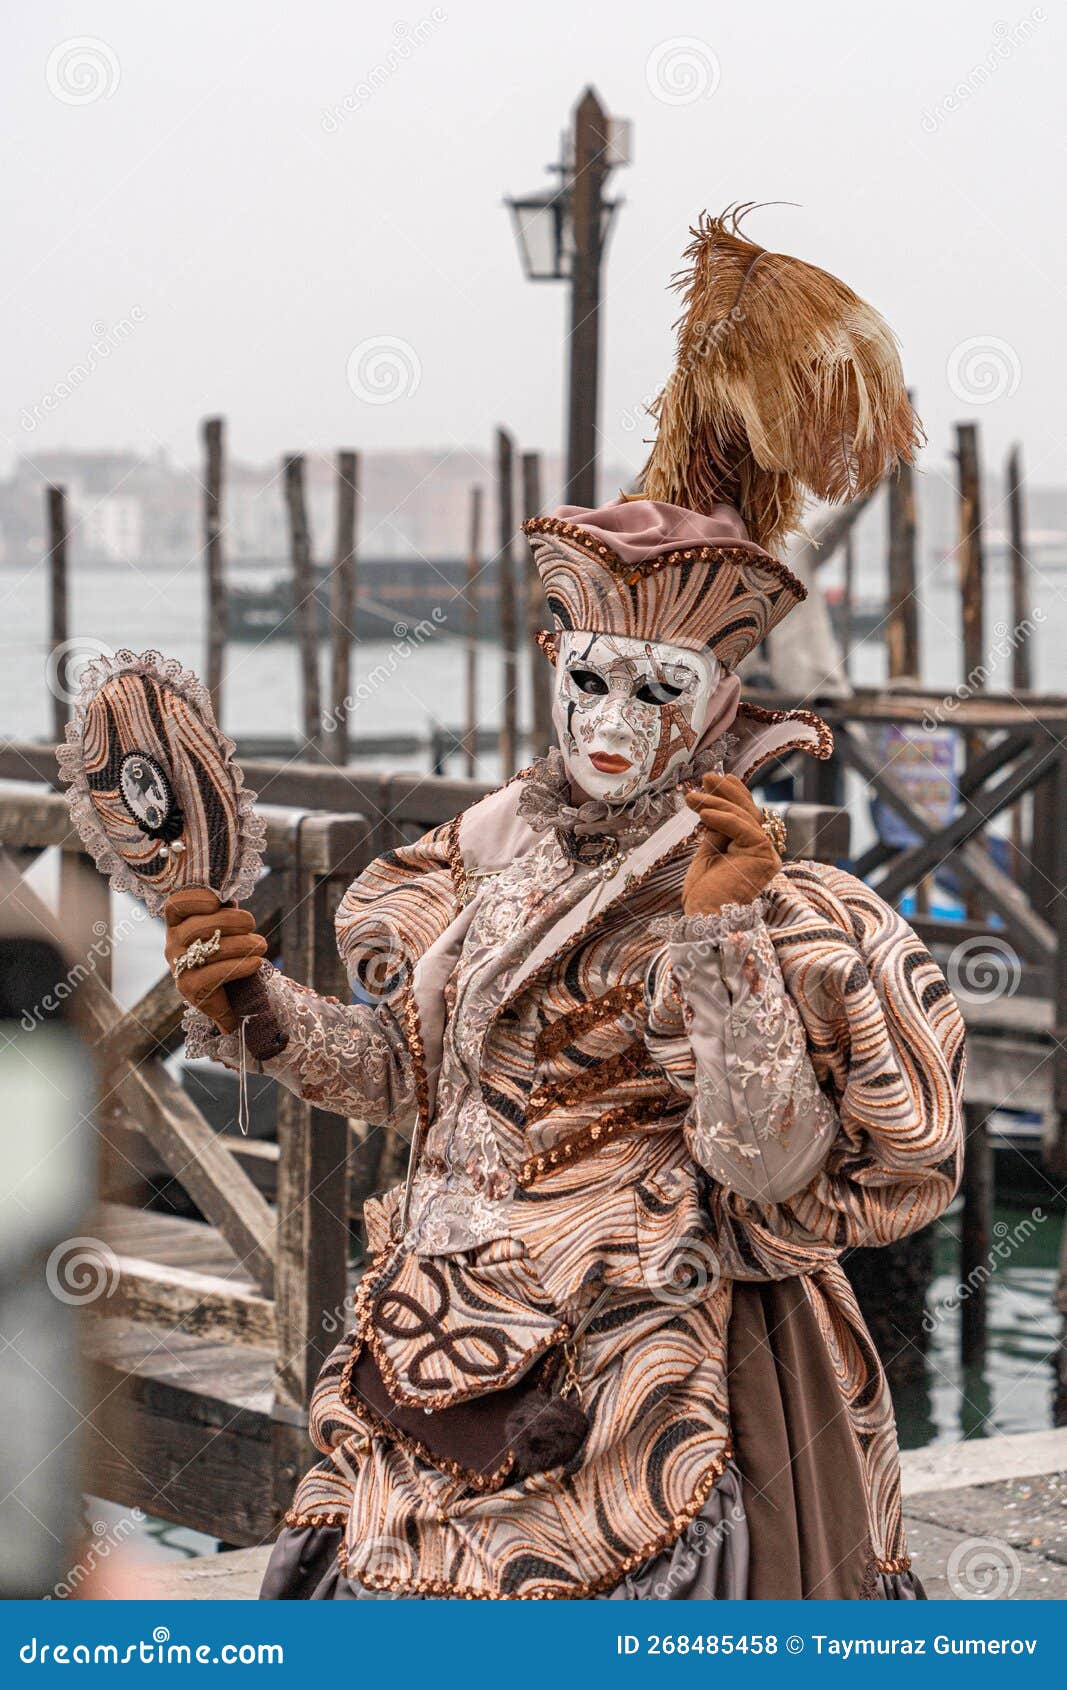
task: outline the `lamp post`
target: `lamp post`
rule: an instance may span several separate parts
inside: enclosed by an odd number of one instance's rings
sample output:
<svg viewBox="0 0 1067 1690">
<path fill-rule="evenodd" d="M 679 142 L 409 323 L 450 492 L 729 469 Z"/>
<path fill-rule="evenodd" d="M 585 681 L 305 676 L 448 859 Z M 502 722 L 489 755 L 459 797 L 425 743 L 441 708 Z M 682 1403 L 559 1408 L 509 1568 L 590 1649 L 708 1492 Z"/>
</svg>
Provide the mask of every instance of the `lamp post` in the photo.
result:
<svg viewBox="0 0 1067 1690">
<path fill-rule="evenodd" d="M 532 281 L 568 280 L 570 284 L 568 347 L 568 413 L 565 498 L 568 503 L 591 506 L 596 504 L 601 274 L 603 258 L 617 200 L 607 201 L 603 192 L 612 167 L 630 162 L 630 125 L 607 115 L 595 91 L 589 86 L 578 101 L 560 163 L 550 167 L 560 178 L 556 188 L 508 200 L 525 274 Z"/>
</svg>

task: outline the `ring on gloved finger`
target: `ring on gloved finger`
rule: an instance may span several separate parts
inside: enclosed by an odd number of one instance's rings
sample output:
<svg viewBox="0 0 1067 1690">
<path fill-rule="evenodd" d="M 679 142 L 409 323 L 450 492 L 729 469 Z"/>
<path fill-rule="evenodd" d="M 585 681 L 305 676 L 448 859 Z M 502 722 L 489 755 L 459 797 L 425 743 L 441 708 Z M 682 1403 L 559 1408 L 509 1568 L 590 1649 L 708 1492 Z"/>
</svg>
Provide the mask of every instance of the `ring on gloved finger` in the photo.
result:
<svg viewBox="0 0 1067 1690">
<path fill-rule="evenodd" d="M 761 813 L 761 827 L 767 835 L 778 855 L 784 858 L 787 848 L 787 831 L 785 823 L 781 815 L 777 812 L 763 806 Z"/>
<path fill-rule="evenodd" d="M 178 980 L 182 973 L 199 966 L 221 949 L 222 930 L 217 928 L 207 939 L 195 939 L 176 960 L 172 970 L 174 979 Z"/>
</svg>

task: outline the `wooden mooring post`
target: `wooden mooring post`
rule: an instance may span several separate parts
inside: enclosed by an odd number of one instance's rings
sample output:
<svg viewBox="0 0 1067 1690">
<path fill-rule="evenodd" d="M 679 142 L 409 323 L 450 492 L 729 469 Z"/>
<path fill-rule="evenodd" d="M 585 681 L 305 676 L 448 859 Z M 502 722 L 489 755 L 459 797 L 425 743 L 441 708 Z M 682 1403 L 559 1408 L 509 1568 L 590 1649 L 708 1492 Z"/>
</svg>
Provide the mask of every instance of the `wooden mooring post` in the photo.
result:
<svg viewBox="0 0 1067 1690">
<path fill-rule="evenodd" d="M 530 728 L 533 754 L 543 757 L 552 742 L 552 670 L 537 641 L 537 634 L 548 626 L 546 609 L 538 575 L 530 556 L 524 556 L 526 590 L 524 597 L 531 692 Z M 538 452 L 523 453 L 522 461 L 523 519 L 541 514 L 542 504 L 541 460 Z"/>
<path fill-rule="evenodd" d="M 469 495 L 469 521 L 465 592 L 466 606 L 465 690 L 464 735 L 463 748 L 467 775 L 474 779 L 477 772 L 479 610 L 481 563 L 483 490 L 480 485 L 472 485 Z"/>
<path fill-rule="evenodd" d="M 216 718 L 221 724 L 223 703 L 223 674 L 228 632 L 228 608 L 222 535 L 223 523 L 224 424 L 222 417 L 209 417 L 203 422 L 204 463 L 203 505 L 204 553 L 206 569 L 206 679 Z"/>
<path fill-rule="evenodd" d="M 970 690 L 981 689 L 985 646 L 984 582 L 981 490 L 977 424 L 963 422 L 956 427 L 959 504 L 959 537 L 958 550 L 963 650 L 963 684 Z"/>
<path fill-rule="evenodd" d="M 986 1355 L 988 1315 L 988 1282 L 992 1267 L 993 1216 L 995 1195 L 993 1151 L 985 1106 L 964 1104 L 965 1132 L 960 1249 L 960 1358 L 965 1366 L 981 1365 Z"/>
<path fill-rule="evenodd" d="M 573 124 L 573 174 L 570 187 L 573 252 L 571 258 L 570 316 L 568 331 L 568 436 L 566 477 L 566 502 L 591 508 L 597 504 L 597 482 L 601 275 L 605 247 L 604 190 L 609 175 L 610 121 L 593 87 L 586 87 L 575 109 Z"/>
<path fill-rule="evenodd" d="M 993 1157 L 985 1109 L 968 1103 L 965 1107 L 965 1140 L 959 1282 L 966 1292 L 961 1305 L 960 1352 L 964 1365 L 979 1365 L 985 1358 L 987 1335 L 987 1280 L 991 1259 L 994 1200 Z M 959 487 L 959 572 L 962 636 L 962 684 L 968 695 L 985 690 L 985 590 L 980 467 L 977 424 L 961 423 L 956 428 Z M 984 747 L 981 735 L 967 735 L 964 741 L 967 769 L 978 766 Z M 983 899 L 972 886 L 966 891 L 965 906 L 968 920 L 983 920 Z"/>
<path fill-rule="evenodd" d="M 353 450 L 342 450 L 337 453 L 337 524 L 334 562 L 330 580 L 330 706 L 324 727 L 324 746 L 329 760 L 339 765 L 346 764 L 349 755 L 348 722 L 352 706 L 351 692 L 352 660 L 357 614 L 357 546 L 356 525 L 359 482 L 359 458 Z"/>
<path fill-rule="evenodd" d="M 1031 584 L 1026 537 L 1025 500 L 1020 446 L 1016 445 L 1009 452 L 1006 475 L 1009 522 L 1009 551 L 1011 574 L 1011 604 L 1013 643 L 1012 654 L 1012 690 L 1017 696 L 1032 689 L 1033 671 L 1030 639 L 1020 633 L 1032 617 Z"/>
<path fill-rule="evenodd" d="M 962 685 L 968 696 L 985 688 L 986 677 L 984 552 L 983 547 L 981 483 L 977 424 L 961 422 L 956 429 L 959 500 L 959 531 L 958 554 L 962 639 Z M 970 765 L 981 757 L 983 748 L 982 736 L 972 735 L 965 740 L 966 763 Z M 969 919 L 982 920 L 983 910 L 981 899 L 972 889 L 967 893 L 966 910 Z"/>
<path fill-rule="evenodd" d="M 46 491 L 49 580 L 49 611 L 50 621 L 49 644 L 52 702 L 52 732 L 56 741 L 62 741 L 70 712 L 70 700 L 64 671 L 63 654 L 69 638 L 68 589 L 68 535 L 65 487 L 49 486 Z"/>
<path fill-rule="evenodd" d="M 1017 698 L 1031 690 L 1033 678 L 1029 629 L 1031 625 L 1031 585 L 1026 547 L 1025 512 L 1021 450 L 1017 444 L 1010 451 L 1006 467 L 1006 490 L 1009 520 L 1009 551 L 1011 582 L 1012 658 L 1011 690 Z M 1026 877 L 1023 842 L 1025 819 L 1024 806 L 1020 805 L 1014 810 L 1012 818 L 1012 844 L 1017 878 L 1021 881 Z"/>
<path fill-rule="evenodd" d="M 299 650 L 302 682 L 303 728 L 306 756 L 314 762 L 321 758 L 322 726 L 318 655 L 318 611 L 312 565 L 310 537 L 305 496 L 305 461 L 302 455 L 292 454 L 284 458 L 284 484 L 290 534 L 294 620 Z"/>
<path fill-rule="evenodd" d="M 923 1320 L 926 1299 L 934 1270 L 933 1235 L 925 1228 L 876 1251 L 859 1251 L 847 1264 L 892 1386 L 911 1384 L 923 1375 L 930 1338 Z M 886 483 L 887 511 L 887 612 L 885 635 L 888 679 L 891 689 L 918 684 L 921 662 L 916 574 L 917 531 L 914 476 L 911 464 L 902 463 Z M 851 604 L 852 559 L 846 551 L 846 593 Z M 915 887 L 920 907 L 926 907 L 924 882 Z M 853 530 L 844 543 L 851 548 Z"/>
<path fill-rule="evenodd" d="M 907 677 L 918 683 L 921 671 L 918 607 L 916 592 L 916 548 L 917 532 L 914 472 L 910 464 L 903 461 L 888 481 L 888 615 L 886 626 L 886 638 L 889 678 L 895 682 Z"/>
<path fill-rule="evenodd" d="M 507 431 L 501 428 L 496 436 L 498 538 L 497 566 L 500 631 L 503 659 L 500 750 L 502 778 L 508 779 L 518 768 L 518 701 L 517 614 L 513 541 L 514 533 L 514 480 L 515 458 L 514 443 Z"/>
<path fill-rule="evenodd" d="M 843 578 L 840 623 L 840 641 L 843 671 L 846 679 L 851 679 L 854 630 L 855 576 L 855 548 L 854 535 L 851 529 L 845 537 L 843 555 Z"/>
<path fill-rule="evenodd" d="M 50 484 L 46 490 L 46 519 L 48 550 L 49 679 L 52 704 L 52 738 L 62 743 L 71 710 L 71 690 L 78 678 L 71 665 L 69 606 L 69 533 L 66 488 Z M 112 946 L 108 887 L 85 852 L 60 854 L 59 862 L 59 905 L 65 922 L 71 930 L 91 926 L 99 941 L 93 964 L 107 986 L 111 984 Z M 106 1137 L 101 1133 L 102 1146 L 106 1155 Z"/>
</svg>

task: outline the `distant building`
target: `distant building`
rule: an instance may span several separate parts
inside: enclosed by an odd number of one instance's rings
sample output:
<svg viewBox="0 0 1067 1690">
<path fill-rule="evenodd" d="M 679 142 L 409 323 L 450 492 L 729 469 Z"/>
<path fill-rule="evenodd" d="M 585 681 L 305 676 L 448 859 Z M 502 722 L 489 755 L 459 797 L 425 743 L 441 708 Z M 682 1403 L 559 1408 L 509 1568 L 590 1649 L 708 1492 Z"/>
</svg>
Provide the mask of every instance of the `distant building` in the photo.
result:
<svg viewBox="0 0 1067 1690">
<path fill-rule="evenodd" d="M 51 450 L 17 461 L 11 477 L 0 481 L 0 565 L 26 570 L 41 560 L 45 549 L 44 490 L 49 482 L 67 487 L 71 511 L 70 560 L 118 564 L 133 561 L 146 568 L 185 564 L 199 557 L 203 544 L 200 463 L 177 464 L 163 450 L 148 456 L 121 450 Z M 493 453 L 489 447 L 360 452 L 359 544 L 364 557 L 399 562 L 464 558 L 468 543 L 470 488 L 479 484 L 484 490 L 482 554 L 491 557 L 497 546 Z M 223 500 L 225 556 L 232 562 L 272 562 L 283 568 L 290 552 L 281 459 L 253 465 L 231 455 L 227 458 Z M 952 468 L 927 461 L 917 481 L 921 570 L 935 575 L 951 567 L 958 517 Z M 333 454 L 307 453 L 306 491 L 313 560 L 329 564 L 335 545 L 337 485 Z M 1026 491 L 1034 559 L 1060 562 L 1067 554 L 1067 489 L 1035 487 Z M 856 526 L 855 553 L 860 572 L 885 569 L 884 501 L 877 500 Z M 1004 514 L 1000 486 L 991 476 L 984 487 L 989 555 L 1003 549 Z M 542 499 L 546 509 L 562 501 L 563 466 L 559 454 L 542 455 Z M 601 473 L 600 496 L 607 501 L 632 481 L 624 467 L 607 463 Z"/>
<path fill-rule="evenodd" d="M 40 559 L 44 546 L 44 489 L 48 482 L 66 487 L 71 505 L 71 561 L 136 562 L 147 568 L 188 562 L 202 547 L 202 492 L 198 466 L 176 464 L 162 451 L 146 458 L 132 452 L 51 450 L 17 462 L 10 480 L 0 482 L 0 562 L 24 569 Z M 400 561 L 464 556 L 468 542 L 470 487 L 481 484 L 487 495 L 481 540 L 488 554 L 496 549 L 492 454 L 489 447 L 362 452 L 358 528 L 364 555 Z M 253 465 L 232 457 L 227 459 L 224 489 L 224 550 L 231 561 L 272 560 L 280 565 L 288 558 L 289 544 L 281 461 Z M 337 477 L 332 454 L 307 453 L 306 494 L 313 555 L 317 562 L 329 562 L 335 543 Z M 562 464 L 557 454 L 545 454 L 542 465 L 544 502 L 550 506 L 561 498 Z M 609 465 L 602 476 L 605 499 L 629 480 L 626 470 Z"/>
<path fill-rule="evenodd" d="M 86 555 L 108 562 L 117 563 L 140 562 L 144 555 L 144 516 L 142 500 L 136 496 L 106 495 L 98 497 L 81 493 L 71 500 L 70 518 L 79 535 L 79 542 Z"/>
</svg>

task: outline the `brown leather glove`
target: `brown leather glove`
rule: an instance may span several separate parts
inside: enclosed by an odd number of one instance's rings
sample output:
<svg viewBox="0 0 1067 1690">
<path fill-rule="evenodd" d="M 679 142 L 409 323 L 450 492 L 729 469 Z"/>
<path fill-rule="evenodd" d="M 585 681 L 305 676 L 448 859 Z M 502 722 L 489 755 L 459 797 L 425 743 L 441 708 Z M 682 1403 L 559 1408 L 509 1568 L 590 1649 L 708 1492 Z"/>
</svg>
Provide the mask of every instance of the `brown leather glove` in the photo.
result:
<svg viewBox="0 0 1067 1690">
<path fill-rule="evenodd" d="M 762 825 L 760 812 L 743 782 L 735 776 L 706 773 L 700 789 L 686 794 L 686 802 L 697 812 L 703 825 L 698 835 L 697 849 L 683 885 L 683 909 L 686 915 L 715 913 L 728 903 L 750 903 L 782 868 L 782 860 Z"/>
<path fill-rule="evenodd" d="M 198 940 L 213 947 L 202 962 L 182 970 L 175 979 L 178 991 L 187 1001 L 209 1017 L 223 1034 L 235 1031 L 238 1023 L 224 989 L 226 984 L 256 975 L 267 952 L 266 940 L 256 932 L 252 913 L 233 906 L 223 906 L 209 889 L 195 888 L 172 893 L 163 908 L 167 929 L 165 956 L 171 971 L 193 943 Z"/>
</svg>

